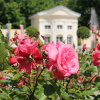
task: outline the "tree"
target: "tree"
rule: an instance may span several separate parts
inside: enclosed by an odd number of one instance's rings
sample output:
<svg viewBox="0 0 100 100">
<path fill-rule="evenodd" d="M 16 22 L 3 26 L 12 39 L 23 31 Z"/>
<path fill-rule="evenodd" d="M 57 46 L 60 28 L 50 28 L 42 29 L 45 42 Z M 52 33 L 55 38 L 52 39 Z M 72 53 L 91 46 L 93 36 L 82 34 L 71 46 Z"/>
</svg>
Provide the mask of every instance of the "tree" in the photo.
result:
<svg viewBox="0 0 100 100">
<path fill-rule="evenodd" d="M 1 6 L 0 13 L 0 18 L 3 24 L 5 24 L 9 21 L 8 20 L 12 23 L 13 27 L 14 28 L 18 28 L 19 26 L 19 24 L 24 24 L 24 27 L 28 27 L 30 24 L 29 16 L 38 12 L 49 9 L 58 5 L 61 5 L 66 6 L 68 1 L 69 0 L 38 0 L 40 1 L 36 0 L 0 0 L 0 8 Z"/>
<path fill-rule="evenodd" d="M 22 0 L 19 2 L 18 3 L 19 0 L 18 1 L 16 0 L 16 1 L 18 4 L 20 8 L 21 12 L 23 15 L 24 17 L 25 15 L 26 20 L 25 18 L 26 23 L 27 21 L 26 26 L 29 26 L 30 24 L 29 16 L 38 12 L 51 8 L 55 6 L 55 5 L 53 0 Z"/>
<path fill-rule="evenodd" d="M 89 27 L 89 23 L 91 14 L 91 9 L 93 6 L 96 10 L 98 15 L 100 15 L 100 11 L 98 10 L 100 6 L 100 0 L 91 0 L 93 1 L 89 0 L 69 0 L 68 3 L 68 5 L 67 6 L 71 9 L 80 13 L 81 13 L 81 17 L 79 19 L 79 26 L 85 26 Z"/>
<path fill-rule="evenodd" d="M 4 12 L 6 7 L 5 2 L 4 0 L 0 0 L 0 22 L 4 23 L 5 22 L 4 17 L 5 19 L 5 13 Z"/>
<path fill-rule="evenodd" d="M 16 2 L 12 2 L 10 3 L 6 3 L 6 7 L 7 5 L 5 13 L 6 21 L 6 22 L 9 21 L 12 23 L 13 28 L 19 28 L 19 24 L 24 24 L 25 26 L 25 19 L 20 12 L 20 8 L 19 10 L 18 5 Z"/>
<path fill-rule="evenodd" d="M 83 26 L 81 27 L 79 27 L 77 32 L 78 38 L 85 39 L 83 38 L 88 38 L 90 35 L 90 31 L 87 27 Z"/>
</svg>

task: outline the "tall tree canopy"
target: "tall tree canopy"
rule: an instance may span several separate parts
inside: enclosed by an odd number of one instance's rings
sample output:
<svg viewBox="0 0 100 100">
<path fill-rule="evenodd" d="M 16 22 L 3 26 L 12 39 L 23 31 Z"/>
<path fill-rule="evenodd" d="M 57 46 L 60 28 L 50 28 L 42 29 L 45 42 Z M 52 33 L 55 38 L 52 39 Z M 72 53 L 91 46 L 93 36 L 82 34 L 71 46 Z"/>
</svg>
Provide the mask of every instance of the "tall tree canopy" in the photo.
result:
<svg viewBox="0 0 100 100">
<path fill-rule="evenodd" d="M 79 19 L 79 26 L 88 26 L 89 28 L 89 24 L 91 9 L 91 7 L 95 7 L 97 14 L 100 15 L 100 10 L 98 10 L 100 6 L 100 0 L 91 0 L 93 1 L 89 0 L 0 0 L 0 22 L 1 22 L 5 25 L 8 21 L 8 20 L 13 24 L 13 28 L 18 28 L 19 26 L 19 24 L 24 24 L 25 27 L 28 27 L 30 24 L 30 20 L 28 19 L 30 15 L 34 14 L 43 10 L 49 9 L 58 5 L 62 5 L 67 7 L 77 12 L 81 13 L 81 17 Z"/>
<path fill-rule="evenodd" d="M 0 5 L 1 5 L 3 6 L 1 7 L 6 10 L 2 10 L 2 9 L 0 11 L 3 13 L 0 13 L 0 17 L 1 19 L 0 21 L 4 24 L 5 24 L 9 21 L 8 20 L 13 24 L 13 28 L 18 28 L 19 26 L 19 24 L 24 24 L 25 27 L 29 26 L 30 24 L 29 16 L 36 13 L 41 11 L 44 10 L 51 8 L 60 4 L 65 6 L 67 5 L 67 1 L 69 0 L 0 0 Z"/>
<path fill-rule="evenodd" d="M 69 8 L 78 12 L 81 13 L 81 17 L 79 19 L 79 26 L 88 26 L 89 28 L 89 24 L 91 13 L 91 9 L 93 6 L 96 10 L 97 14 L 100 15 L 100 10 L 98 10 L 100 6 L 100 0 L 69 0 L 68 3 L 67 7 L 69 7 Z M 99 17 L 100 17 L 100 16 L 99 16 Z"/>
</svg>

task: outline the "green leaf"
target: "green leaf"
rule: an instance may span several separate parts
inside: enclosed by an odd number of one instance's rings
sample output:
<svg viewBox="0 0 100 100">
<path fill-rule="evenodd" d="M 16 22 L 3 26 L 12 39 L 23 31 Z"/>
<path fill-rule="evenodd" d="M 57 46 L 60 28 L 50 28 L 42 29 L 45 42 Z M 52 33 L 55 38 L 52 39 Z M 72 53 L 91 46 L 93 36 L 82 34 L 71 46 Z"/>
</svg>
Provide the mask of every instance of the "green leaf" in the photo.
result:
<svg viewBox="0 0 100 100">
<path fill-rule="evenodd" d="M 39 93 L 38 98 L 40 100 L 46 100 L 46 97 L 44 93 L 44 89 L 42 85 L 40 85 L 38 86 L 39 90 L 38 95 Z"/>
<path fill-rule="evenodd" d="M 61 97 L 66 100 L 70 100 L 70 98 L 68 94 L 67 92 L 66 94 L 66 87 L 62 86 L 61 87 L 60 91 L 61 93 Z"/>
<path fill-rule="evenodd" d="M 12 80 L 18 80 L 20 76 L 20 74 L 18 73 L 13 76 Z"/>
<path fill-rule="evenodd" d="M 98 71 L 97 67 L 95 66 L 93 66 L 87 70 L 91 71 L 89 72 L 97 73 Z"/>
<path fill-rule="evenodd" d="M 55 90 L 54 87 L 50 84 L 46 84 L 42 87 L 44 87 L 44 93 L 47 97 L 53 94 L 54 92 L 55 94 Z"/>
<path fill-rule="evenodd" d="M 86 70 L 86 63 L 85 63 L 80 66 L 80 67 L 82 70 Z"/>
</svg>

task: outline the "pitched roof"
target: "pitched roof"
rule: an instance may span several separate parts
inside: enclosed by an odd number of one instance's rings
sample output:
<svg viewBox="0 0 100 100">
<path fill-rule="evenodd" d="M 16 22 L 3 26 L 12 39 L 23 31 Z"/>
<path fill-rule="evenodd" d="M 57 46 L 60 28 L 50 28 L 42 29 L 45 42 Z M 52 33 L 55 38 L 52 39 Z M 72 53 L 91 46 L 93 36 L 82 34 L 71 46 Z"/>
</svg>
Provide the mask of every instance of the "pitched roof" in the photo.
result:
<svg viewBox="0 0 100 100">
<path fill-rule="evenodd" d="M 50 15 L 50 12 L 53 12 L 58 10 L 62 10 L 66 12 L 70 12 L 68 13 L 72 15 L 70 16 L 76 17 L 80 17 L 82 15 L 80 13 L 73 11 L 68 8 L 61 5 L 57 6 L 53 8 L 39 12 L 37 12 L 37 13 L 30 16 L 29 19 L 30 19 L 36 16 L 46 16 Z M 68 16 L 68 15 L 67 14 L 67 16 Z"/>
</svg>

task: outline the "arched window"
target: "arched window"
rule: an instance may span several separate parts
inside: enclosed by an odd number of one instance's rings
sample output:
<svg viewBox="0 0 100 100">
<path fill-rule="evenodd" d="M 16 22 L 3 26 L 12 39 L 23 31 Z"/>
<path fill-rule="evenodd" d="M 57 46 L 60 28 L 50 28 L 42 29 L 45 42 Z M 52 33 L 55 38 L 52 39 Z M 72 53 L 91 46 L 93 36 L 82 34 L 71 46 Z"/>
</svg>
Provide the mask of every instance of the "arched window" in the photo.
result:
<svg viewBox="0 0 100 100">
<path fill-rule="evenodd" d="M 51 43 L 50 42 L 50 36 L 45 36 L 45 44 Z"/>
<path fill-rule="evenodd" d="M 56 43 L 58 43 L 58 41 L 63 41 L 63 40 L 62 36 L 57 36 L 56 39 Z"/>
<path fill-rule="evenodd" d="M 67 44 L 72 44 L 72 37 L 73 36 L 69 35 L 67 37 Z"/>
</svg>

